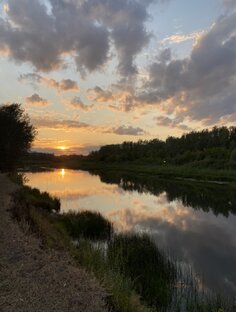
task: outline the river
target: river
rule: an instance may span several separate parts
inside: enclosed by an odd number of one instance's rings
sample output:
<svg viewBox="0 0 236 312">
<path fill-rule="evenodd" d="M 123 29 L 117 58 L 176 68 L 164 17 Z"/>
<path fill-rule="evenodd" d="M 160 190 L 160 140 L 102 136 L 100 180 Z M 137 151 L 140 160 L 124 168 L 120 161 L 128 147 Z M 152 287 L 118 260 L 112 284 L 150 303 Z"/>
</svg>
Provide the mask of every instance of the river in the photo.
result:
<svg viewBox="0 0 236 312">
<path fill-rule="evenodd" d="M 129 175 L 124 173 L 94 172 L 90 173 L 85 171 L 62 169 L 55 169 L 54 171 L 30 173 L 26 174 L 28 185 L 38 188 L 42 191 L 47 191 L 61 199 L 61 212 L 84 210 L 98 211 L 113 222 L 117 231 L 125 231 L 146 232 L 150 234 L 156 242 L 158 246 L 167 252 L 181 263 L 190 266 L 195 276 L 199 276 L 200 280 L 204 282 L 205 288 L 236 297 L 236 192 L 228 186 L 211 185 L 200 183 L 189 183 L 181 181 L 167 181 L 144 175 Z"/>
</svg>

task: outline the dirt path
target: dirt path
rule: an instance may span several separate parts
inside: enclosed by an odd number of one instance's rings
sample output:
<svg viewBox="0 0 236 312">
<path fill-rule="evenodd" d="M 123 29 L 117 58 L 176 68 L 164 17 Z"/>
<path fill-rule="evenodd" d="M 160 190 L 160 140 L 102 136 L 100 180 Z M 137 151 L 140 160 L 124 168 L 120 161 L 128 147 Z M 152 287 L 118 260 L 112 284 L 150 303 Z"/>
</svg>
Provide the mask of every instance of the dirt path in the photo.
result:
<svg viewBox="0 0 236 312">
<path fill-rule="evenodd" d="M 68 312 L 72 311 L 81 312 L 98 312 L 107 311 L 104 302 L 104 293 L 97 283 L 82 270 L 74 266 L 71 261 L 67 256 L 60 254 L 55 251 L 46 251 L 40 248 L 40 243 L 36 238 L 24 234 L 20 229 L 17 223 L 11 220 L 10 215 L 8 210 L 10 206 L 10 193 L 16 191 L 16 186 L 5 176 L 0 174 L 0 311 L 3 312 Z"/>
</svg>

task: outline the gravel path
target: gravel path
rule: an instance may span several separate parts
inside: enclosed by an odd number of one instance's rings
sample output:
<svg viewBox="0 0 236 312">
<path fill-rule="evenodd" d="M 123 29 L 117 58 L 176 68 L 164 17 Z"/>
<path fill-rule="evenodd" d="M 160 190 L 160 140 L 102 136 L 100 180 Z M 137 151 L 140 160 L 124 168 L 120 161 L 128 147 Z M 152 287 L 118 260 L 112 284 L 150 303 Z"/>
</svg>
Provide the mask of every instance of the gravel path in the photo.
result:
<svg viewBox="0 0 236 312">
<path fill-rule="evenodd" d="M 105 294 L 93 278 L 81 269 L 73 265 L 73 261 L 64 254 L 53 251 L 46 251 L 40 248 L 40 242 L 32 236 L 26 235 L 22 232 L 17 223 L 11 220 L 9 210 L 11 198 L 9 194 L 15 191 L 17 187 L 5 176 L 0 173 L 0 312 L 7 312 L 68 312 L 72 311 L 81 312 L 103 312 L 107 310 L 103 301 Z"/>
</svg>

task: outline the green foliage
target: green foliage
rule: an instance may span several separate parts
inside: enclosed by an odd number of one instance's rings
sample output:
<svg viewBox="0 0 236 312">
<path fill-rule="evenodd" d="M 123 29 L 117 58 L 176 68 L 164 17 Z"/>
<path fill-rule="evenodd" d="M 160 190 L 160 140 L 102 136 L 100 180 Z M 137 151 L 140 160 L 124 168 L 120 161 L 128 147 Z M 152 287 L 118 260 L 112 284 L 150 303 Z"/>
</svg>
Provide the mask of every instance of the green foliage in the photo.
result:
<svg viewBox="0 0 236 312">
<path fill-rule="evenodd" d="M 25 193 L 25 200 L 31 205 L 32 205 L 37 208 L 43 209 L 49 212 L 59 212 L 60 208 L 60 201 L 58 198 L 54 197 L 53 197 L 46 192 L 41 192 L 37 189 L 35 188 L 31 188 L 27 186 L 26 185 L 23 189 L 23 190 Z"/>
<path fill-rule="evenodd" d="M 171 298 L 171 284 L 173 284 L 176 276 L 174 266 L 167 258 L 162 255 L 153 241 L 146 235 L 124 234 L 114 235 L 114 238 L 108 243 L 108 258 L 112 267 L 122 274 L 129 277 L 133 284 L 134 289 L 140 294 L 142 299 L 147 302 L 151 306 L 160 307 L 167 306 Z"/>
<path fill-rule="evenodd" d="M 19 104 L 13 104 L 9 105 L 4 105 L 0 106 L 0 170 L 8 171 L 12 171 L 18 164 L 19 160 L 26 151 L 30 148 L 33 141 L 36 135 L 36 130 L 31 124 L 28 115 L 24 113 L 24 111 Z"/>
<path fill-rule="evenodd" d="M 80 212 L 73 212 L 65 213 L 61 215 L 58 215 L 57 219 L 59 223 L 63 225 L 68 234 L 74 239 L 78 239 L 82 237 L 94 240 L 109 240 L 113 232 L 113 225 L 98 212 L 86 211 Z"/>
<path fill-rule="evenodd" d="M 231 161 L 236 162 L 236 148 L 231 152 L 230 159 Z"/>
<path fill-rule="evenodd" d="M 36 208 L 38 208 L 50 213 L 55 212 L 59 212 L 60 208 L 60 201 L 57 197 L 53 197 L 46 192 L 41 192 L 37 189 L 35 188 L 31 188 L 27 186 L 23 186 L 17 193 L 14 197 L 20 202 L 25 203 L 26 206 L 32 206 Z"/>
<path fill-rule="evenodd" d="M 129 162 L 152 163 L 158 165 L 185 165 L 187 164 L 196 166 L 199 162 L 199 167 L 206 168 L 210 167 L 216 169 L 231 168 L 233 156 L 232 151 L 236 145 L 236 127 L 226 128 L 228 127 L 215 127 L 211 130 L 193 131 L 179 138 L 169 137 L 164 141 L 156 139 L 150 141 L 126 142 L 119 144 L 102 146 L 99 151 L 90 153 L 88 159 L 105 162 Z"/>
</svg>

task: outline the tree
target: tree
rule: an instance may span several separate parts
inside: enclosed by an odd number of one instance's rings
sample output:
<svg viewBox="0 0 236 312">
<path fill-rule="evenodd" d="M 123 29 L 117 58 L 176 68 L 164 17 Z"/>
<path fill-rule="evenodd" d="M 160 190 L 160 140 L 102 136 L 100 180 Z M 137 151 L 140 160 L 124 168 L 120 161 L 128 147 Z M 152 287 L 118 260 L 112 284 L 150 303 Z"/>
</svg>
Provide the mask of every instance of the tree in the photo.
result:
<svg viewBox="0 0 236 312">
<path fill-rule="evenodd" d="M 10 105 L 4 105 L 0 106 L 0 170 L 4 171 L 8 171 L 12 170 L 16 167 L 24 153 L 29 150 L 36 135 L 36 131 L 34 127 L 30 122 L 29 116 L 25 113 L 20 104 L 12 104 Z"/>
</svg>

